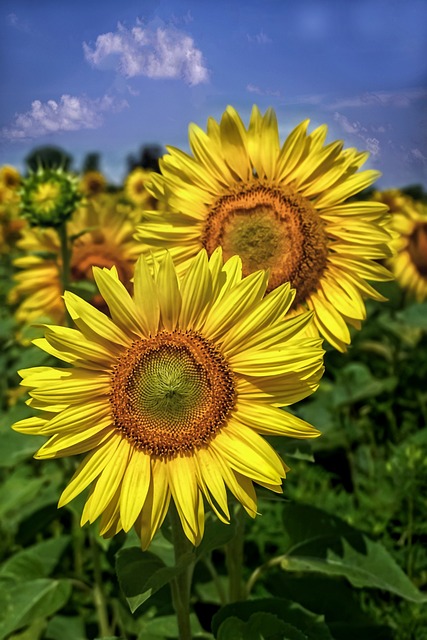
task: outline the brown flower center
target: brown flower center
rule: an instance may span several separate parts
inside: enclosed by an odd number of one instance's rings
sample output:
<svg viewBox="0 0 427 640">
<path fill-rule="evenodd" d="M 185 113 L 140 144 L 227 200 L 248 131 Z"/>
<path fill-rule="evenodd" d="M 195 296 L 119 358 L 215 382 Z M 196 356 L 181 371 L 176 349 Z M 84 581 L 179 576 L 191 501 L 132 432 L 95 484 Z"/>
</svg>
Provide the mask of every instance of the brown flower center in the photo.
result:
<svg viewBox="0 0 427 640">
<path fill-rule="evenodd" d="M 81 243 L 77 240 L 73 247 L 71 263 L 71 275 L 73 283 L 85 280 L 93 281 L 93 274 L 92 267 L 109 268 L 116 266 L 119 278 L 127 287 L 130 292 L 133 286 L 130 281 L 133 275 L 133 262 L 125 259 L 117 247 L 110 246 L 103 234 L 96 231 L 91 232 L 91 241 Z M 100 294 L 96 294 L 91 300 L 92 304 L 102 311 L 108 314 L 108 307 Z"/>
<path fill-rule="evenodd" d="M 419 274 L 423 277 L 427 277 L 427 222 L 418 223 L 411 235 L 409 239 L 408 251 L 412 262 Z"/>
<path fill-rule="evenodd" d="M 163 332 L 151 338 L 135 341 L 118 360 L 111 377 L 110 403 L 115 427 L 138 449 L 150 455 L 167 458 L 188 454 L 207 445 L 224 425 L 235 402 L 235 386 L 232 372 L 223 356 L 212 342 L 194 331 Z"/>
<path fill-rule="evenodd" d="M 210 255 L 218 245 L 222 246 L 225 260 L 237 253 L 242 259 L 244 276 L 258 269 L 270 268 L 269 291 L 288 281 L 297 291 L 294 306 L 304 301 L 317 287 L 326 265 L 328 250 L 328 243 L 323 224 L 316 211 L 309 201 L 295 193 L 279 188 L 263 186 L 248 186 L 247 188 L 220 198 L 211 209 L 207 218 L 202 238 L 204 246 Z"/>
</svg>

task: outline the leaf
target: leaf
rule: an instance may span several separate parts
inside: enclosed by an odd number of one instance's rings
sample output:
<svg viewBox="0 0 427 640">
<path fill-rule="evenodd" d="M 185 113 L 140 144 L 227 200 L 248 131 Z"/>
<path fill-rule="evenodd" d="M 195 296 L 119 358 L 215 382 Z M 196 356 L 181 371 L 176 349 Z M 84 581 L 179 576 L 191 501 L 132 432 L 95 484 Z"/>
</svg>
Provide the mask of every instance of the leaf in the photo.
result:
<svg viewBox="0 0 427 640">
<path fill-rule="evenodd" d="M 120 550 L 116 557 L 116 570 L 120 586 L 127 600 L 132 613 L 155 593 L 183 571 L 196 560 L 194 554 L 190 552 L 183 555 L 176 566 L 169 567 L 161 560 L 151 552 L 144 552 L 137 546 Z"/>
<path fill-rule="evenodd" d="M 213 514 L 207 514 L 205 526 L 205 531 L 201 543 L 195 550 L 196 558 L 199 559 L 205 555 L 209 555 L 214 550 L 227 544 L 235 535 L 236 522 L 234 518 L 229 524 L 222 523 L 215 516 L 209 517 Z"/>
<path fill-rule="evenodd" d="M 214 616 L 212 620 L 212 630 L 217 640 L 255 640 L 272 637 L 276 637 L 273 630 L 278 627 L 277 621 L 286 625 L 281 627 L 280 634 L 285 629 L 287 635 L 279 635 L 278 637 L 293 640 L 333 640 L 328 628 L 322 617 L 314 614 L 294 602 L 280 598 L 266 598 L 249 601 L 232 603 L 221 608 Z M 219 631 L 223 623 L 231 617 L 241 622 L 250 622 L 249 626 L 239 623 L 228 623 L 220 632 L 225 635 L 219 635 Z M 261 623 L 268 624 L 272 635 L 259 635 L 262 628 Z M 234 629 L 235 635 L 231 635 Z M 268 619 L 264 617 L 267 613 Z"/>
<path fill-rule="evenodd" d="M 84 624 L 81 617 L 71 616 L 60 616 L 58 615 L 49 620 L 45 634 L 46 640 L 86 640 L 86 636 Z"/>
<path fill-rule="evenodd" d="M 24 627 L 37 618 L 44 618 L 51 615 L 64 606 L 71 594 L 71 583 L 66 580 L 39 579 L 21 583 L 12 587 L 5 581 L 0 583 L 0 600 L 2 604 L 0 611 L 0 640 L 4 640 L 12 632 Z"/>
<path fill-rule="evenodd" d="M 179 638 L 179 629 L 176 615 L 169 615 L 167 616 L 160 616 L 142 623 L 141 631 L 139 637 L 143 640 L 149 636 L 157 638 Z M 192 634 L 192 638 L 211 637 L 210 634 L 206 634 L 203 630 L 195 614 L 190 614 L 190 622 Z"/>
<path fill-rule="evenodd" d="M 396 314 L 397 318 L 405 324 L 415 328 L 427 329 L 427 302 L 423 303 L 419 303 L 413 304 L 401 311 Z"/>
<path fill-rule="evenodd" d="M 367 366 L 361 363 L 356 362 L 352 362 L 342 369 L 332 390 L 332 402 L 334 407 L 351 404 L 377 396 L 384 392 L 390 392 L 394 390 L 398 382 L 397 377 L 388 377 L 380 380 L 374 377 Z"/>
<path fill-rule="evenodd" d="M 266 640 L 271 638 L 275 640 L 279 637 L 282 640 L 308 640 L 308 636 L 293 626 L 282 621 L 277 616 L 270 613 L 259 612 L 252 615 L 247 622 L 245 622 L 236 617 L 229 617 L 220 625 L 217 636 L 218 640 Z"/>
<path fill-rule="evenodd" d="M 17 553 L 6 561 L 0 568 L 0 578 L 11 578 L 15 580 L 25 581 L 48 577 L 55 567 L 64 550 L 70 541 L 70 536 L 61 536 L 40 543 Z"/>
<path fill-rule="evenodd" d="M 388 591 L 408 600 L 420 603 L 427 601 L 427 597 L 420 593 L 383 546 L 378 542 L 373 541 L 340 519 L 314 507 L 292 503 L 284 503 L 283 514 L 287 551 L 282 563 L 282 569 L 289 571 L 314 571 L 332 575 L 345 576 L 354 587 L 372 587 Z"/>
</svg>

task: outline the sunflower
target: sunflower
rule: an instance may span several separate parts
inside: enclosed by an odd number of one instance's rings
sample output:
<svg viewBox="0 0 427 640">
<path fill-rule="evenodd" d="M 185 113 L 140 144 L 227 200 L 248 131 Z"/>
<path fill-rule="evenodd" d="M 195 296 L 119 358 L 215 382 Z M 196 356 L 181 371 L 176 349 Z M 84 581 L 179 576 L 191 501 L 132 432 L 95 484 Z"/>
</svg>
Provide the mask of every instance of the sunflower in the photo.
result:
<svg viewBox="0 0 427 640">
<path fill-rule="evenodd" d="M 17 190 L 20 185 L 21 181 L 21 177 L 19 171 L 12 166 L 8 165 L 3 165 L 0 169 L 0 185 L 11 191 Z"/>
<path fill-rule="evenodd" d="M 153 207 L 155 203 L 151 195 L 146 189 L 146 185 L 153 173 L 152 171 L 137 167 L 129 174 L 125 182 L 124 188 L 125 196 L 134 206 L 143 207 Z"/>
<path fill-rule="evenodd" d="M 128 282 L 132 276 L 136 259 L 140 252 L 139 246 L 133 238 L 134 226 L 127 214 L 127 209 L 118 203 L 116 197 L 100 195 L 96 200 L 92 199 L 86 205 L 79 208 L 68 222 L 68 235 L 75 238 L 72 244 L 70 265 L 71 271 L 71 284 L 93 281 L 92 266 L 109 267 L 116 265 L 121 278 Z M 63 323 L 65 310 L 63 301 L 60 274 L 61 268 L 60 245 L 57 233 L 54 229 L 27 228 L 23 233 L 22 239 L 18 242 L 18 248 L 26 254 L 13 262 L 19 271 L 15 276 L 16 284 L 10 295 L 11 303 L 21 300 L 16 315 L 19 322 L 32 322 L 41 317 L 47 316 L 54 322 Z M 91 299 L 93 304 L 103 307 L 104 301 L 97 293 Z"/>
<path fill-rule="evenodd" d="M 401 211 L 408 203 L 412 202 L 412 198 L 408 196 L 401 191 L 397 189 L 389 189 L 382 191 L 374 191 L 372 198 L 374 201 L 381 202 L 387 205 L 391 214 L 397 211 Z"/>
<path fill-rule="evenodd" d="M 392 243 L 396 251 L 395 256 L 389 260 L 389 266 L 399 284 L 404 289 L 419 302 L 427 301 L 427 204 L 408 199 L 406 205 L 392 214 L 390 228 L 397 234 Z"/>
<path fill-rule="evenodd" d="M 111 319 L 72 293 L 65 292 L 65 304 L 78 329 L 49 326 L 44 337 L 35 341 L 37 345 L 55 357 L 72 364 L 72 368 L 38 367 L 20 371 L 23 385 L 31 390 L 30 405 L 43 411 L 42 415 L 17 422 L 14 428 L 25 433 L 51 436 L 35 455 L 40 459 L 88 453 L 58 501 L 62 507 L 92 484 L 80 523 L 93 522 L 101 515 L 100 533 L 106 537 L 135 526 L 145 550 L 165 518 L 172 497 L 187 538 L 197 546 L 204 533 L 204 498 L 221 521 L 230 521 L 227 487 L 253 518 L 258 509 L 253 482 L 279 493 L 288 468 L 261 435 L 284 435 L 306 439 L 320 434 L 310 424 L 279 408 L 304 398 L 316 389 L 323 370 L 321 339 L 300 337 L 312 314 L 283 319 L 295 295 L 287 282 L 265 296 L 269 273 L 260 270 L 242 278 L 241 259 L 235 256 L 223 264 L 220 248 L 208 258 L 204 249 L 193 259 L 184 277 L 179 277 L 168 252 L 155 264 L 154 277 L 145 256 L 137 260 L 133 298 L 118 278 L 116 270 L 94 268 L 94 278 L 109 307 Z"/>
<path fill-rule="evenodd" d="M 386 280 L 392 277 L 375 259 L 390 256 L 388 231 L 383 227 L 387 206 L 377 202 L 343 202 L 372 183 L 380 174 L 373 170 L 356 173 L 369 155 L 352 148 L 344 150 L 342 141 L 325 144 L 327 129 L 326 124 L 307 134 L 308 119 L 298 125 L 280 147 L 276 114 L 269 108 L 263 117 L 257 107 L 253 108 L 248 130 L 233 107 L 228 107 L 219 123 L 209 118 L 206 133 L 194 124 L 190 125 L 189 136 L 192 156 L 172 146 L 160 162 L 161 174 L 153 174 L 147 189 L 157 198 L 167 204 L 168 210 L 158 212 L 137 229 L 137 237 L 143 244 L 144 251 L 166 247 L 184 272 L 190 258 L 203 246 L 210 256 L 217 246 L 222 246 L 225 257 L 237 254 L 241 256 L 245 276 L 258 268 L 271 269 L 270 290 L 288 280 L 297 291 L 293 307 L 294 313 L 308 308 L 314 311 L 314 328 L 339 350 L 344 350 L 351 341 L 348 324 L 359 327 L 366 314 L 363 297 L 384 300 L 366 280 Z"/>
<path fill-rule="evenodd" d="M 89 197 L 96 196 L 105 191 L 107 184 L 107 182 L 103 174 L 98 171 L 86 171 L 82 176 L 80 180 L 80 189 L 85 196 Z"/>
</svg>

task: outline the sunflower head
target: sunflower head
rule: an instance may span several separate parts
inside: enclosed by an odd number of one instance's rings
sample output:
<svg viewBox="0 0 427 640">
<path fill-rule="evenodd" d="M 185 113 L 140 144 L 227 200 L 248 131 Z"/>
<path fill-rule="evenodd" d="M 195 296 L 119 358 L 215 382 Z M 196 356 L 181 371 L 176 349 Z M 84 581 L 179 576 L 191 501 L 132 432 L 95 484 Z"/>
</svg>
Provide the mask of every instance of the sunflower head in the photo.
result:
<svg viewBox="0 0 427 640">
<path fill-rule="evenodd" d="M 23 216 L 27 218 L 31 226 L 52 227 L 57 227 L 67 220 L 76 209 L 82 196 L 78 188 L 78 181 L 74 176 L 60 168 L 40 168 L 35 172 L 31 173 L 23 182 L 21 193 L 21 209 Z"/>
<path fill-rule="evenodd" d="M 295 293 L 285 283 L 266 295 L 268 274 L 261 270 L 242 278 L 241 260 L 236 256 L 223 263 L 221 251 L 216 249 L 209 259 L 204 249 L 195 256 L 184 276 L 178 274 L 168 252 L 151 266 L 142 256 L 136 264 L 133 296 L 120 281 L 116 269 L 94 269 L 95 281 L 109 308 L 110 318 L 68 291 L 64 297 L 77 329 L 50 326 L 36 345 L 72 366 L 67 368 L 40 367 L 19 372 L 41 415 L 15 423 L 15 430 L 52 436 L 35 457 L 54 458 L 83 453 L 87 455 L 59 500 L 62 507 L 91 484 L 81 523 L 101 518 L 101 534 L 108 536 L 135 526 L 146 549 L 165 517 L 172 499 L 176 506 L 186 536 L 197 545 L 203 536 L 205 501 L 222 522 L 230 522 L 227 488 L 253 518 L 257 514 L 254 482 L 278 493 L 288 468 L 262 435 L 284 435 L 306 439 L 320 434 L 310 425 L 282 408 L 313 393 L 323 372 L 321 340 L 307 338 L 304 334 L 312 313 L 286 317 Z"/>
<path fill-rule="evenodd" d="M 84 195 L 88 197 L 96 196 L 106 190 L 107 182 L 103 174 L 97 171 L 89 171 L 84 173 L 80 181 L 80 188 Z"/>
<path fill-rule="evenodd" d="M 408 200 L 407 204 L 401 209 L 393 213 L 390 226 L 396 235 L 393 241 L 393 245 L 396 253 L 389 262 L 389 266 L 401 287 L 419 302 L 427 301 L 427 204 Z"/>
<path fill-rule="evenodd" d="M 162 204 L 159 211 L 138 228 L 136 237 L 142 241 L 144 251 L 159 251 L 168 247 L 183 272 L 187 268 L 188 260 L 203 246 L 210 256 L 219 245 L 227 258 L 237 254 L 242 258 L 244 275 L 268 267 L 271 272 L 269 288 L 273 290 L 288 280 L 296 290 L 293 311 L 313 309 L 315 329 L 340 351 L 351 341 L 348 324 L 358 328 L 365 317 L 364 297 L 384 299 L 365 281 L 390 279 L 391 275 L 374 260 L 390 255 L 390 236 L 385 226 L 387 205 L 377 202 L 347 202 L 348 198 L 369 186 L 380 174 L 374 170 L 358 171 L 370 154 L 343 148 L 342 141 L 326 143 L 327 128 L 324 124 L 308 134 L 308 120 L 299 124 L 281 145 L 275 111 L 268 109 L 264 115 L 254 106 L 247 128 L 234 108 L 228 107 L 219 122 L 209 118 L 206 132 L 192 123 L 189 130 L 191 155 L 171 146 L 160 162 L 161 175 L 153 174 L 147 188 Z"/>
<path fill-rule="evenodd" d="M 391 214 L 400 211 L 405 207 L 412 202 L 412 198 L 408 196 L 398 189 L 389 189 L 382 191 L 374 191 L 371 198 L 375 201 L 383 203 L 387 205 Z"/>
<path fill-rule="evenodd" d="M 122 206 L 117 197 L 112 195 L 101 194 L 96 198 L 89 199 L 85 205 L 78 208 L 68 221 L 68 232 L 73 241 L 71 246 L 70 265 L 70 279 L 73 286 L 85 288 L 88 298 L 92 293 L 91 303 L 105 311 L 105 303 L 93 284 L 93 266 L 109 268 L 115 265 L 120 276 L 130 289 L 132 285 L 130 280 L 133 275 L 135 262 L 140 252 L 138 244 L 133 238 L 134 224 L 126 208 Z M 19 304 L 16 315 L 19 322 L 32 322 L 43 316 L 50 317 L 54 322 L 61 323 L 64 319 L 64 307 L 60 280 L 61 264 L 61 255 L 58 235 L 54 229 L 29 227 L 23 230 L 21 239 L 17 246 L 23 254 L 13 261 L 17 271 L 14 277 L 16 283 L 11 294 Z"/>
<path fill-rule="evenodd" d="M 146 189 L 146 185 L 150 178 L 153 172 L 137 166 L 127 177 L 124 188 L 126 198 L 135 206 L 142 207 L 149 207 L 152 203 L 152 198 L 150 194 Z"/>
<path fill-rule="evenodd" d="M 15 190 L 19 188 L 21 181 L 21 177 L 19 172 L 13 166 L 5 165 L 0 168 L 0 185 L 4 186 L 7 189 L 11 190 Z"/>
</svg>

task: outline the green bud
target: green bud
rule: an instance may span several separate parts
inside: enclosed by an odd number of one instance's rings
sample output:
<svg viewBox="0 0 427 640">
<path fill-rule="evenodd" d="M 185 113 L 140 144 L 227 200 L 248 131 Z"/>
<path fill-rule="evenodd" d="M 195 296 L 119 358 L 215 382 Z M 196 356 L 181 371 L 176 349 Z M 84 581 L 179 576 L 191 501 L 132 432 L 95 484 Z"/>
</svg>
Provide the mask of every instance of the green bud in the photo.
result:
<svg viewBox="0 0 427 640">
<path fill-rule="evenodd" d="M 78 206 L 82 197 L 76 177 L 60 168 L 39 168 L 36 172 L 32 172 L 23 182 L 21 193 L 21 213 L 29 222 L 32 226 L 51 227 L 58 227 L 71 216 Z"/>
</svg>

